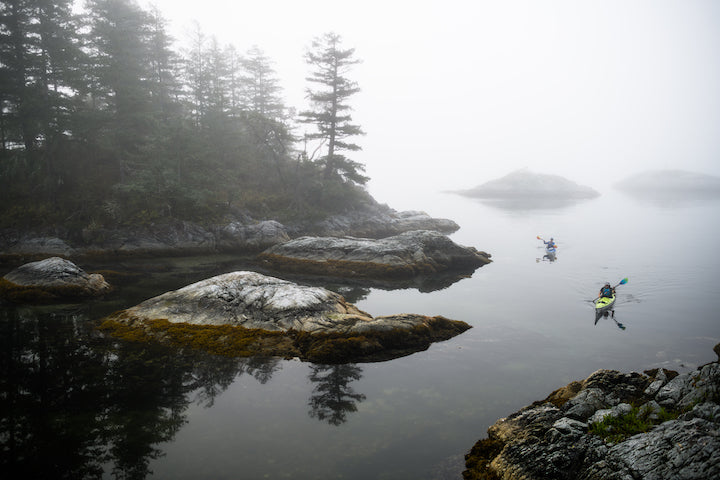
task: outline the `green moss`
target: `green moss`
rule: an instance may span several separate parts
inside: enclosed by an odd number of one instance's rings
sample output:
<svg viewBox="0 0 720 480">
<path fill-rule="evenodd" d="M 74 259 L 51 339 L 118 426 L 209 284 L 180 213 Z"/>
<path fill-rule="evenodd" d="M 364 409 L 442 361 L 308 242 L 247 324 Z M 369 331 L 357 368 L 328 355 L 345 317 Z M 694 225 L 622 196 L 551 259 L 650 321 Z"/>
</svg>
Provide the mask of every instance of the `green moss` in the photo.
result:
<svg viewBox="0 0 720 480">
<path fill-rule="evenodd" d="M 37 304 L 46 303 L 50 303 L 64 299 L 73 299 L 87 297 L 87 291 L 83 287 L 72 285 L 68 285 L 53 287 L 25 286 L 16 284 L 0 277 L 0 296 L 11 302 L 24 304 L 33 303 Z"/>
<path fill-rule="evenodd" d="M 500 440 L 488 439 L 478 440 L 469 453 L 465 455 L 465 461 L 466 469 L 462 474 L 464 480 L 499 480 L 499 477 L 492 472 L 489 468 L 491 461 L 503 450 L 504 444 Z"/>
<path fill-rule="evenodd" d="M 651 418 L 651 411 L 642 411 L 640 407 L 633 407 L 631 411 L 623 415 L 615 416 L 607 415 L 599 422 L 592 423 L 589 427 L 589 433 L 598 436 L 608 442 L 613 443 L 618 443 L 636 434 L 648 432 L 656 425 L 669 420 L 672 420 L 678 417 L 679 413 L 668 411 L 662 407 L 656 418 Z"/>
<path fill-rule="evenodd" d="M 284 332 L 277 332 L 226 325 L 198 325 L 171 322 L 166 319 L 138 320 L 121 313 L 108 318 L 100 325 L 99 329 L 117 338 L 128 341 L 141 342 L 154 341 L 178 347 L 184 347 L 206 351 L 217 355 L 246 357 L 266 355 L 279 356 L 296 356 L 298 352 L 293 349 Z"/>
</svg>

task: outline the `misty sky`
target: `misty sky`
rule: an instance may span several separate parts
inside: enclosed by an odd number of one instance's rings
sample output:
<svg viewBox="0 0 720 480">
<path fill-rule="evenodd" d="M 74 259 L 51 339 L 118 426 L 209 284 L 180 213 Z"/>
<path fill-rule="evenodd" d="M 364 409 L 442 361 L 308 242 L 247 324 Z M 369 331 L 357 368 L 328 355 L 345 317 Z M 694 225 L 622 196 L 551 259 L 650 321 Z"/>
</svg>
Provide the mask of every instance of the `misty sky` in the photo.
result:
<svg viewBox="0 0 720 480">
<path fill-rule="evenodd" d="M 273 60 L 289 106 L 304 108 L 307 67 L 302 56 L 313 37 L 332 30 L 339 34 L 362 62 L 350 75 L 363 90 L 352 100 L 354 119 L 368 134 L 357 141 L 364 150 L 350 156 L 366 165 L 370 191 L 381 201 L 390 201 L 401 190 L 469 188 L 523 167 L 563 176 L 598 189 L 638 171 L 653 168 L 675 168 L 720 175 L 720 2 L 712 0 L 422 1 L 271 0 L 232 2 L 221 0 L 186 1 L 156 0 L 141 5 L 155 4 L 169 22 L 168 29 L 182 44 L 196 19 L 206 34 L 214 34 L 222 44 L 233 43 L 242 53 L 255 43 Z M 606 169 L 610 177 L 597 178 Z"/>
</svg>

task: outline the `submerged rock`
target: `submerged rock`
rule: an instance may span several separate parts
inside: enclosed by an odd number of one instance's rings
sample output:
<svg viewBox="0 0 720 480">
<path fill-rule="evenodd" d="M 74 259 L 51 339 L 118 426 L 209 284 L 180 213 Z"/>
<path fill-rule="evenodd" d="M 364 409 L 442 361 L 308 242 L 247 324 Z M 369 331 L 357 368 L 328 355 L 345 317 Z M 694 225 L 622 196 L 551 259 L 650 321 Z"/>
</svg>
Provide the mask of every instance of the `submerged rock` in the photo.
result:
<svg viewBox="0 0 720 480">
<path fill-rule="evenodd" d="M 524 408 L 508 417 L 500 420 L 488 429 L 488 438 L 478 441 L 466 457 L 465 479 L 486 479 L 521 480 L 546 479 L 587 480 L 644 478 L 696 480 L 720 477 L 720 364 L 713 362 L 687 374 L 657 370 L 627 374 L 606 370 L 595 372 L 583 382 L 575 382 L 550 394 L 545 400 Z"/>
<path fill-rule="evenodd" d="M 90 297 L 101 295 L 110 291 L 111 287 L 100 274 L 88 274 L 81 269 L 71 261 L 58 257 L 53 257 L 44 260 L 28 263 L 17 268 L 6 275 L 0 281 L 0 294 L 11 301 L 20 302 L 32 302 L 55 301 L 70 298 Z"/>
<path fill-rule="evenodd" d="M 437 232 L 424 230 L 409 232 L 382 239 L 377 239 L 346 237 L 303 237 L 269 248 L 259 256 L 272 267 L 278 270 L 339 276 L 378 278 L 404 278 L 422 275 L 428 275 L 454 270 L 471 272 L 477 268 L 490 262 L 490 255 L 470 247 L 465 247 L 455 244 L 446 236 Z"/>
<path fill-rule="evenodd" d="M 365 360 L 383 360 L 425 349 L 434 341 L 448 339 L 471 327 L 465 323 L 438 317 L 404 314 L 374 318 L 346 301 L 341 295 L 322 288 L 305 286 L 253 272 L 241 271 L 216 276 L 153 298 L 108 318 L 103 327 L 118 336 L 138 340 L 153 340 L 180 345 L 188 345 L 227 355 L 246 356 L 258 355 L 295 357 L 328 363 Z"/>
</svg>

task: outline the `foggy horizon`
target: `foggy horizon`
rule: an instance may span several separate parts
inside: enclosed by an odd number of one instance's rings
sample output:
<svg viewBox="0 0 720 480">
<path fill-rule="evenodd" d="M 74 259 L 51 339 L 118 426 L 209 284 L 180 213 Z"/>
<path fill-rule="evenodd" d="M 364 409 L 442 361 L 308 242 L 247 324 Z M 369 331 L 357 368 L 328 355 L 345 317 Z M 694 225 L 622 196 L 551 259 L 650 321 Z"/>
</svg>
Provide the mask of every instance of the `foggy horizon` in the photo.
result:
<svg viewBox="0 0 720 480">
<path fill-rule="evenodd" d="M 720 44 L 720 4 L 710 1 L 569 2 L 444 2 L 367 2 L 358 8 L 322 0 L 300 2 L 272 1 L 259 4 L 223 4 L 216 0 L 205 1 L 200 12 L 192 4 L 160 0 L 141 2 L 142 6 L 157 5 L 178 45 L 184 44 L 195 20 L 206 35 L 216 37 L 221 45 L 233 44 L 242 54 L 255 44 L 272 60 L 288 107 L 303 109 L 307 70 L 303 55 L 313 38 L 331 30 L 342 36 L 344 48 L 355 48 L 355 57 L 362 61 L 347 76 L 358 83 L 362 91 L 351 100 L 353 120 L 368 134 L 357 139 L 363 150 L 351 156 L 366 166 L 369 192 L 382 202 L 392 201 L 404 187 L 432 188 L 437 191 L 472 187 L 525 167 L 540 173 L 555 174 L 602 191 L 632 174 L 651 169 L 678 169 L 714 175 L 720 174 L 719 141 L 715 135 L 720 129 L 720 62 L 712 46 Z"/>
</svg>

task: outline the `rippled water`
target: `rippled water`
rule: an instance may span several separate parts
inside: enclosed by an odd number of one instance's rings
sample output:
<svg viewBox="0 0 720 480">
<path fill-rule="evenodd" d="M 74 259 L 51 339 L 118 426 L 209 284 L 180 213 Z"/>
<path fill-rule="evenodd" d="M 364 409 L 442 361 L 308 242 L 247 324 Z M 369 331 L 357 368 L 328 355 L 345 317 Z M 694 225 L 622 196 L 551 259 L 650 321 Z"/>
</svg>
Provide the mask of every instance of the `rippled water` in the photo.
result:
<svg viewBox="0 0 720 480">
<path fill-rule="evenodd" d="M 454 219 L 463 227 L 451 237 L 458 243 L 489 251 L 495 261 L 447 288 L 424 294 L 416 290 L 343 289 L 343 293 L 373 316 L 405 312 L 444 316 L 469 322 L 474 328 L 449 341 L 436 344 L 426 351 L 388 362 L 329 366 L 274 359 L 228 359 L 104 341 L 93 333 L 93 325 L 104 315 L 157 294 L 218 273 L 249 267 L 245 261 L 231 257 L 152 260 L 111 265 L 122 288 L 113 297 L 88 305 L 0 310 L 2 352 L 1 427 L 2 467 L 21 469 L 27 478 L 52 472 L 55 478 L 239 478 L 350 479 L 459 478 L 464 455 L 492 423 L 573 380 L 583 379 L 598 368 L 640 371 L 660 366 L 685 372 L 715 358 L 711 348 L 720 341 L 720 325 L 716 308 L 720 263 L 715 246 L 720 236 L 720 202 L 712 200 L 649 202 L 611 193 L 594 200 L 561 206 L 487 204 L 451 195 L 422 196 L 417 205 L 433 215 Z M 626 276 L 630 283 L 619 287 L 614 317 L 595 319 L 591 302 L 603 282 L 617 283 Z M 556 262 L 545 260 L 538 236 L 554 237 L 559 246 Z"/>
</svg>

